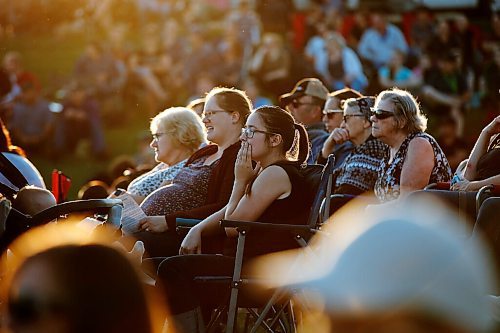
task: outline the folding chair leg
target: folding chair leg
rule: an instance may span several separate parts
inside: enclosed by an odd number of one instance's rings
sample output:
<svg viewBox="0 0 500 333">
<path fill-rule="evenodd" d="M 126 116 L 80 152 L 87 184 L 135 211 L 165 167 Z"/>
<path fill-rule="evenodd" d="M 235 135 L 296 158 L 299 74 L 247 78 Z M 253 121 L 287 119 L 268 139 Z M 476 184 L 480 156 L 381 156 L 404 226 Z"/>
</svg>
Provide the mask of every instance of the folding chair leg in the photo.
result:
<svg viewBox="0 0 500 333">
<path fill-rule="evenodd" d="M 210 333 L 212 330 L 215 324 L 217 324 L 219 321 L 224 312 L 227 311 L 228 307 L 226 306 L 225 305 L 222 309 L 218 309 L 214 311 L 217 312 L 213 315 L 210 321 L 207 326 L 206 331 L 208 333 Z"/>
<path fill-rule="evenodd" d="M 231 288 L 231 293 L 229 306 L 228 313 L 228 319 L 226 329 L 226 333 L 233 333 L 236 321 L 237 309 L 237 301 L 240 284 L 241 271 L 242 267 L 244 247 L 245 243 L 246 231 L 239 231 L 237 247 L 233 277 Z"/>
<path fill-rule="evenodd" d="M 289 301 L 287 306 L 288 306 L 289 319 L 290 323 L 290 333 L 296 333 L 297 329 L 296 324 L 296 320 L 292 301 Z"/>
<path fill-rule="evenodd" d="M 266 305 L 256 321 L 251 331 L 251 333 L 255 333 L 256 332 L 258 327 L 264 324 L 264 320 L 268 313 L 279 298 L 280 294 L 279 290 L 278 290 L 273 293 L 273 294 L 271 298 Z"/>
</svg>

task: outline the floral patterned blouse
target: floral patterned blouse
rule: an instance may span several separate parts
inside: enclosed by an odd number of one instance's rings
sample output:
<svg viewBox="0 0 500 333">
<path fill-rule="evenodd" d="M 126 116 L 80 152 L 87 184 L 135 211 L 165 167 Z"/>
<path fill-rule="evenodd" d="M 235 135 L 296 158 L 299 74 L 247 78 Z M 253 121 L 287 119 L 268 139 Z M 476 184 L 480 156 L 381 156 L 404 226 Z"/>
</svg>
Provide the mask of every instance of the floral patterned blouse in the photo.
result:
<svg viewBox="0 0 500 333">
<path fill-rule="evenodd" d="M 427 133 L 421 132 L 409 134 L 405 139 L 391 162 L 389 162 L 390 155 L 388 153 L 382 161 L 378 173 L 378 177 L 375 186 L 375 193 L 380 202 L 388 202 L 399 198 L 400 192 L 400 181 L 401 173 L 408 151 L 409 143 L 416 137 L 420 137 L 428 140 L 432 147 L 434 152 L 434 166 L 430 176 L 429 183 L 444 182 L 449 182 L 452 175 L 451 169 L 446 157 L 435 139 Z"/>
<path fill-rule="evenodd" d="M 160 163 L 148 172 L 134 179 L 128 186 L 127 191 L 132 194 L 145 197 L 154 191 L 162 186 L 167 182 L 172 181 L 186 164 L 187 159 L 169 167 L 166 163 Z"/>
</svg>

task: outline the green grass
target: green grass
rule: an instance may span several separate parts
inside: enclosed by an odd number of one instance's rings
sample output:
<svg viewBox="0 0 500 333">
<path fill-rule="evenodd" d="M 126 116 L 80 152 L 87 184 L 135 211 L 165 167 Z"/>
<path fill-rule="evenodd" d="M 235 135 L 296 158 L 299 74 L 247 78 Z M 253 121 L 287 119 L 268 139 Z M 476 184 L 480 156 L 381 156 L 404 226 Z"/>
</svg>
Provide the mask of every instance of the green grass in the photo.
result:
<svg viewBox="0 0 500 333">
<path fill-rule="evenodd" d="M 35 36 L 29 35 L 19 35 L 14 38 L 0 40 L 0 58 L 7 52 L 14 51 L 21 53 L 23 59 L 24 67 L 38 76 L 42 84 L 43 92 L 46 96 L 50 97 L 67 82 L 71 75 L 76 61 L 84 49 L 86 41 L 85 35 L 71 35 L 64 38 L 56 38 L 50 35 Z M 48 187 L 51 187 L 51 173 L 53 169 L 61 170 L 73 180 L 69 195 L 70 199 L 75 199 L 78 189 L 87 181 L 99 173 L 107 171 L 113 158 L 122 155 L 133 155 L 136 151 L 138 134 L 149 128 L 148 117 L 141 114 L 141 105 L 133 107 L 125 106 L 123 111 L 131 114 L 129 121 L 124 125 L 105 129 L 106 142 L 111 155 L 110 159 L 105 161 L 93 158 L 90 153 L 81 150 L 69 156 L 65 156 L 57 160 L 38 154 L 29 157 L 41 172 Z"/>
</svg>

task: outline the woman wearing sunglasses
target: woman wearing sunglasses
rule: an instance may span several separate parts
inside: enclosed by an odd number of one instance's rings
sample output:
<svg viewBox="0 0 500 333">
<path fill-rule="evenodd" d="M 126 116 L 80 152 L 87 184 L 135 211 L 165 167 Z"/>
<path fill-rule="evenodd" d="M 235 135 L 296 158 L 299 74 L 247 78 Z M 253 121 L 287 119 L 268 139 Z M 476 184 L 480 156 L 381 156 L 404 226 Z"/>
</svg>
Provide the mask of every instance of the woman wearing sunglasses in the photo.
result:
<svg viewBox="0 0 500 333">
<path fill-rule="evenodd" d="M 377 96 L 370 120 L 372 121 L 372 135 L 389 146 L 390 150 L 383 160 L 378 172 L 378 178 L 375 185 L 375 194 L 382 203 L 405 197 L 410 192 L 422 189 L 427 185 L 431 183 L 450 181 L 452 173 L 445 155 L 434 138 L 425 132 L 427 124 L 427 118 L 422 114 L 418 104 L 415 99 L 409 92 L 395 88 L 390 90 L 384 90 Z"/>
<path fill-rule="evenodd" d="M 241 137 L 242 144 L 235 165 L 235 180 L 229 203 L 218 215 L 192 228 L 181 247 L 181 253 L 201 253 L 200 243 L 195 248 L 189 248 L 188 243 L 194 239 L 201 239 L 200 235 L 219 229 L 218 221 L 222 219 L 279 223 L 281 221 L 291 224 L 303 224 L 307 219 L 314 195 L 300 169 L 307 159 L 309 147 L 307 133 L 303 126 L 295 123 L 293 117 L 287 112 L 276 106 L 263 106 L 255 110 L 249 117 Z M 234 241 L 236 234 L 235 230 L 226 230 L 228 241 L 224 252 L 228 256 L 214 255 L 183 255 L 164 259 L 158 270 L 159 279 L 164 286 L 177 331 L 186 332 L 198 332 L 198 328 L 203 327 L 199 317 L 199 307 L 206 302 L 213 304 L 224 300 L 228 290 L 224 285 L 208 286 L 200 291 L 193 278 L 200 275 L 232 275 L 236 248 Z M 278 233 L 270 231 L 263 235 L 248 234 L 245 244 L 245 258 L 287 249 L 297 246 L 293 240 Z"/>
</svg>

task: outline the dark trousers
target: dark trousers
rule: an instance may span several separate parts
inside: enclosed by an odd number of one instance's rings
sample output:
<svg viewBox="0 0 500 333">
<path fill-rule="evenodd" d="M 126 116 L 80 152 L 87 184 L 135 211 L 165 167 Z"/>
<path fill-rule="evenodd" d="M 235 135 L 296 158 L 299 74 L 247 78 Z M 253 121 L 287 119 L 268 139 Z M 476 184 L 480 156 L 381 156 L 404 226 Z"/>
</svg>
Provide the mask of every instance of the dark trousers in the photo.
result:
<svg viewBox="0 0 500 333">
<path fill-rule="evenodd" d="M 158 269 L 158 280 L 165 292 L 171 313 L 174 315 L 186 312 L 194 309 L 198 307 L 206 308 L 208 307 L 213 308 L 228 301 L 229 295 L 229 283 L 198 283 L 193 280 L 197 276 L 225 276 L 232 278 L 234 266 L 234 258 L 220 255 L 203 254 L 199 255 L 184 255 L 167 258 L 162 261 Z"/>
</svg>

